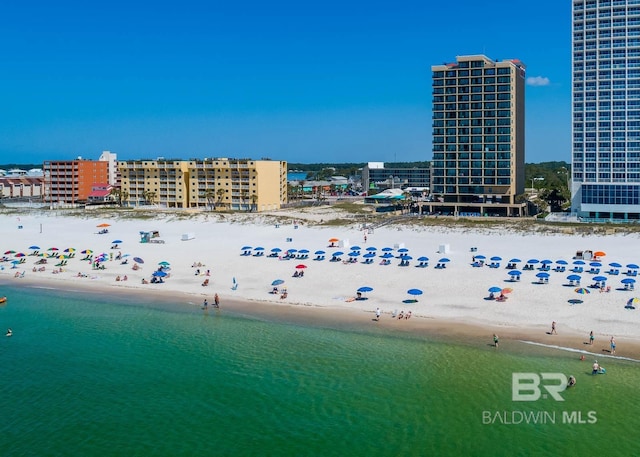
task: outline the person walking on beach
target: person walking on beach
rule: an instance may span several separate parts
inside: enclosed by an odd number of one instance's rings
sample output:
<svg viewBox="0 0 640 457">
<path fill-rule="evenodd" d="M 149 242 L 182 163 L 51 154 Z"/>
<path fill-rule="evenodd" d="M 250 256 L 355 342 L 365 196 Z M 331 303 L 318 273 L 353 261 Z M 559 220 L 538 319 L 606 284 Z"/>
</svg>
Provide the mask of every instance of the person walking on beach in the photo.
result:
<svg viewBox="0 0 640 457">
<path fill-rule="evenodd" d="M 589 344 L 592 345 L 593 345 L 594 341 L 595 338 L 594 333 L 592 330 L 590 333 L 589 340 Z"/>
<path fill-rule="evenodd" d="M 379 321 L 380 320 L 381 312 L 380 308 L 378 306 L 376 309 L 376 321 Z"/>
<path fill-rule="evenodd" d="M 206 309 L 204 310 L 208 309 L 208 302 L 206 298 L 205 297 L 203 304 L 203 309 Z"/>
<path fill-rule="evenodd" d="M 610 352 L 611 354 L 615 354 L 616 346 L 616 342 L 614 337 L 612 336 L 610 340 Z"/>
<path fill-rule="evenodd" d="M 554 320 L 552 323 L 551 334 L 553 334 L 551 335 L 556 334 L 557 336 L 556 323 Z"/>
<path fill-rule="evenodd" d="M 493 334 L 494 347 L 497 348 L 498 348 L 499 343 L 499 339 L 497 335 L 498 334 Z"/>
<path fill-rule="evenodd" d="M 216 293 L 214 297 L 214 306 L 215 308 L 219 308 L 219 304 L 220 302 L 218 294 Z"/>
</svg>

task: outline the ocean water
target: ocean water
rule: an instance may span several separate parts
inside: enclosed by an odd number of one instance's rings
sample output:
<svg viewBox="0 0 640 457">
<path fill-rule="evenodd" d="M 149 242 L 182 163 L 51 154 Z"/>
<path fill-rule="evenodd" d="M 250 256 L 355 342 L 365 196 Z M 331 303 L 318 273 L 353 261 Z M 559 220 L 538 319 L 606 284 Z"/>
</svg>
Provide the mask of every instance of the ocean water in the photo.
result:
<svg viewBox="0 0 640 457">
<path fill-rule="evenodd" d="M 425 337 L 358 329 L 351 331 L 273 321 L 237 315 L 226 309 L 202 311 L 198 306 L 144 303 L 129 299 L 52 290 L 2 287 L 0 293 L 10 298 L 0 309 L 0 328 L 12 327 L 13 337 L 0 337 L 1 376 L 0 393 L 0 448 L 3 456 L 470 456 L 638 455 L 637 432 L 640 425 L 640 363 L 602 358 L 608 374 L 591 376 L 590 361 L 581 362 L 575 353 L 503 341 L 498 351 L 490 345 L 446 342 Z M 561 393 L 562 402 L 549 397 L 529 402 L 512 402 L 512 372 L 575 374 L 577 386 Z M 538 418 L 537 423 L 521 419 L 525 415 Z"/>
<path fill-rule="evenodd" d="M 295 181 L 306 180 L 307 178 L 307 172 L 288 172 L 287 175 L 287 180 L 290 181 Z"/>
</svg>

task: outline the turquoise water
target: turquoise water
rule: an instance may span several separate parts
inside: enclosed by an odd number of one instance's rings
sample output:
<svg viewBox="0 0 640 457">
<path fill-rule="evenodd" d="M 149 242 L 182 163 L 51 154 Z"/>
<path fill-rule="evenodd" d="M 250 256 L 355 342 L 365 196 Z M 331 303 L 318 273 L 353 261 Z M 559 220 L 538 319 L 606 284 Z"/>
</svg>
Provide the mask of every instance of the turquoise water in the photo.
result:
<svg viewBox="0 0 640 457">
<path fill-rule="evenodd" d="M 289 181 L 293 181 L 306 180 L 307 178 L 307 172 L 288 172 L 287 175 L 287 180 Z"/>
<path fill-rule="evenodd" d="M 640 423 L 640 398 L 637 394 L 640 363 L 602 359 L 607 375 L 590 376 L 590 362 L 580 362 L 574 353 L 503 343 L 499 351 L 487 345 L 453 344 L 412 336 L 338 330 L 234 316 L 228 309 L 203 311 L 194 306 L 139 303 L 108 297 L 89 297 L 80 293 L 3 287 L 0 295 L 10 296 L 9 302 L 0 308 L 0 326 L 13 328 L 14 336 L 0 339 L 2 364 L 0 446 L 4 456 L 218 456 L 405 456 L 442 455 L 446 456 L 629 455 L 637 454 L 636 434 Z M 561 372 L 577 376 L 577 386 L 563 393 L 564 403 L 545 398 L 535 402 L 511 401 L 511 372 L 515 372 Z M 483 423 L 483 412 L 513 411 L 546 413 L 547 424 Z M 563 424 L 562 411 L 580 411 L 584 422 L 594 410 L 596 423 Z M 555 413 L 555 424 L 548 419 Z"/>
</svg>

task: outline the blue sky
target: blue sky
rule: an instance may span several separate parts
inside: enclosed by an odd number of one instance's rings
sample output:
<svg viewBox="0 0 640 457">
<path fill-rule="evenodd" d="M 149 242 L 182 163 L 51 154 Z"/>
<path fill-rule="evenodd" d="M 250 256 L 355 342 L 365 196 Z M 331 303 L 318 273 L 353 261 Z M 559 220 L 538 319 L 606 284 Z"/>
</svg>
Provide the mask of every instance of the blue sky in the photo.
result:
<svg viewBox="0 0 640 457">
<path fill-rule="evenodd" d="M 571 110 L 571 2 L 554 0 L 531 2 L 461 0 L 435 3 L 422 1 L 369 2 L 344 1 L 304 2 L 299 1 L 157 2 L 45 2 L 38 0 L 30 2 L 5 2 L 0 20 L 0 163 L 71 159 L 79 156 L 96 159 L 102 150 L 117 151 L 119 159 L 215 157 L 269 158 L 303 163 L 431 160 L 431 65 L 455 61 L 457 55 L 484 54 L 495 60 L 518 58 L 527 66 L 526 115 L 526 162 L 570 160 Z"/>
</svg>

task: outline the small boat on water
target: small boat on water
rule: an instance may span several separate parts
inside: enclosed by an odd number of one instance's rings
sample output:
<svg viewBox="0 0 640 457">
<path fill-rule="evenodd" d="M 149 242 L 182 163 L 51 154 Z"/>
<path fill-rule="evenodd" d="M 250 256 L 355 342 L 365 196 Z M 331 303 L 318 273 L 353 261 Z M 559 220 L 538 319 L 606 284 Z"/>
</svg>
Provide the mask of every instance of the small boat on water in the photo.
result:
<svg viewBox="0 0 640 457">
<path fill-rule="evenodd" d="M 7 297 L 5 296 L 1 297 L 0 298 L 0 304 L 5 303 L 7 301 Z"/>
</svg>

